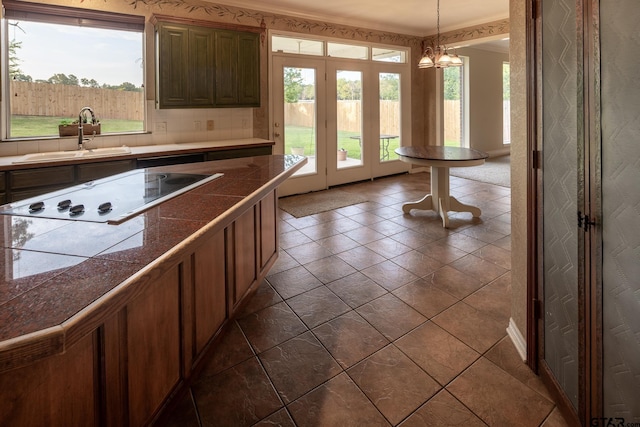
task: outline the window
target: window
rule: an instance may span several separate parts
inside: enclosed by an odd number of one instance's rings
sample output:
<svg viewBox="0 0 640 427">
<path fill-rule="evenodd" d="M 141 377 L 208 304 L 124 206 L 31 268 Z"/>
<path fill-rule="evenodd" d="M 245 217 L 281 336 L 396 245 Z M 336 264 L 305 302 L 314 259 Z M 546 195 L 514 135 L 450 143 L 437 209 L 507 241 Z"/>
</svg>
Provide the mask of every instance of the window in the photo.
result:
<svg viewBox="0 0 640 427">
<path fill-rule="evenodd" d="M 393 49 L 387 48 L 380 48 L 372 47 L 372 59 L 375 61 L 387 62 L 402 63 L 406 63 L 406 56 L 407 52 L 404 50 Z"/>
<path fill-rule="evenodd" d="M 294 36 L 276 35 L 272 35 L 271 40 L 271 51 L 277 53 L 282 53 L 302 55 L 324 56 L 338 58 L 365 60 L 370 60 L 379 62 L 406 63 L 408 55 L 408 50 L 399 48 L 389 47 L 377 47 L 343 43 L 331 41 L 325 41 L 302 38 Z"/>
<path fill-rule="evenodd" d="M 328 42 L 327 45 L 327 55 L 332 57 L 354 59 L 361 59 L 365 60 L 368 59 L 368 53 L 369 49 L 365 46 L 360 46 L 340 43 Z"/>
<path fill-rule="evenodd" d="M 449 67 L 443 69 L 443 95 L 444 101 L 443 105 L 444 127 L 444 146 L 459 146 L 464 147 L 468 146 L 467 128 L 468 118 L 467 111 L 468 111 L 467 88 L 465 75 L 468 67 L 468 58 L 461 56 L 464 65 L 457 67 Z"/>
<path fill-rule="evenodd" d="M 271 38 L 271 48 L 273 52 L 277 52 L 307 55 L 324 56 L 324 42 L 299 38 L 280 36 L 275 36 Z"/>
<path fill-rule="evenodd" d="M 504 62 L 503 65 L 503 144 L 505 145 L 510 144 L 510 65 L 508 62 Z"/>
<path fill-rule="evenodd" d="M 58 136 L 58 125 L 78 120 L 80 109 L 90 106 L 100 124 L 100 134 L 144 131 L 144 59 L 143 55 L 144 35 L 144 17 L 133 16 L 7 0 L 3 2 L 6 10 L 4 22 L 5 45 L 8 57 L 4 81 L 11 96 L 4 97 L 7 113 L 5 138 L 16 138 Z"/>
</svg>

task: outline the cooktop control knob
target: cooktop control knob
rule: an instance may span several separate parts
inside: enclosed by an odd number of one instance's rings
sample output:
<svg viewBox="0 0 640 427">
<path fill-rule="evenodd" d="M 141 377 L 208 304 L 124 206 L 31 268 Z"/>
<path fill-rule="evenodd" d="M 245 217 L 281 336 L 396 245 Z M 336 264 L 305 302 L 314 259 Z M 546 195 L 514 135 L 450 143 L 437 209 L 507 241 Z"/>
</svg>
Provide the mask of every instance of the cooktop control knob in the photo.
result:
<svg viewBox="0 0 640 427">
<path fill-rule="evenodd" d="M 105 213 L 111 210 L 112 206 L 113 205 L 109 202 L 105 202 L 105 203 L 100 204 L 98 208 L 99 213 Z"/>
<path fill-rule="evenodd" d="M 66 209 L 70 207 L 72 202 L 70 202 L 72 201 L 67 199 L 67 200 L 60 201 L 57 206 L 58 208 L 58 209 L 62 210 Z"/>
<path fill-rule="evenodd" d="M 41 202 L 37 202 L 30 204 L 29 209 L 30 212 L 36 212 L 44 209 L 44 202 L 39 201 Z"/>
<path fill-rule="evenodd" d="M 70 215 L 77 215 L 83 212 L 84 212 L 84 205 L 80 204 L 69 207 L 69 211 Z"/>
</svg>

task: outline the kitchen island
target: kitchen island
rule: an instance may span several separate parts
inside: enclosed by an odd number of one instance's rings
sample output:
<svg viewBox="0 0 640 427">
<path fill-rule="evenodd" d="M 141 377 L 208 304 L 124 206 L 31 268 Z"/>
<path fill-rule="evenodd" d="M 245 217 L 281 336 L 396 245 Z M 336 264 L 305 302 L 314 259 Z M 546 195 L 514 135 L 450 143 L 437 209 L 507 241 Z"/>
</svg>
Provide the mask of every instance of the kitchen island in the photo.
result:
<svg viewBox="0 0 640 427">
<path fill-rule="evenodd" d="M 278 256 L 277 207 L 277 187 L 307 161 L 303 156 L 271 155 L 152 168 L 162 173 L 215 174 L 223 175 L 142 212 L 117 225 L 105 223 L 6 215 L 1 215 L 3 250 L 2 265 L 4 274 L 0 286 L 0 425 L 143 425 L 149 423 L 189 379 L 202 356 L 263 279 Z"/>
</svg>

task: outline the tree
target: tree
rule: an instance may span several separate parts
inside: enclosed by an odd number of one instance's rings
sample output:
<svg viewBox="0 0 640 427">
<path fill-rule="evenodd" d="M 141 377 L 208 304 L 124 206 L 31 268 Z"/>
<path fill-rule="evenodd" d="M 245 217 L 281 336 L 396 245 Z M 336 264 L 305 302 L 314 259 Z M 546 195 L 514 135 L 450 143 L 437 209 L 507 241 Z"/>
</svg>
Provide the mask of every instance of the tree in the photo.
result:
<svg viewBox="0 0 640 427">
<path fill-rule="evenodd" d="M 510 100 L 510 64 L 508 63 L 503 63 L 503 100 Z"/>
<path fill-rule="evenodd" d="M 315 98 L 315 86 L 310 84 L 306 85 L 303 85 L 302 94 L 301 92 L 300 99 L 303 100 L 314 100 Z"/>
<path fill-rule="evenodd" d="M 299 100 L 303 90 L 303 79 L 301 69 L 297 68 L 290 67 L 286 67 L 284 71 L 284 97 L 286 103 L 294 103 Z"/>
<path fill-rule="evenodd" d="M 443 69 L 444 83 L 444 100 L 460 100 L 461 80 L 461 75 L 462 67 L 451 67 Z"/>
<path fill-rule="evenodd" d="M 31 76 L 20 73 L 16 73 L 10 76 L 15 81 L 28 82 L 32 82 L 33 80 Z"/>
<path fill-rule="evenodd" d="M 18 51 L 22 46 L 22 42 L 16 41 L 14 36 L 10 42 L 8 47 L 9 73 L 9 77 L 12 79 L 22 81 L 30 81 L 32 80 L 31 76 L 24 75 L 19 67 L 20 62 L 21 62 L 18 56 Z M 19 26 L 19 22 L 15 21 L 16 22 L 9 22 L 8 25 L 13 27 L 14 31 L 18 29 L 23 32 L 25 31 Z"/>
<path fill-rule="evenodd" d="M 79 86 L 79 80 L 75 75 L 71 74 L 68 76 L 63 73 L 56 73 L 46 81 L 51 84 L 61 84 L 68 85 Z"/>
<path fill-rule="evenodd" d="M 361 84 L 361 80 L 350 80 L 343 78 L 339 78 L 336 83 L 337 85 L 337 96 L 338 100 L 360 100 L 362 92 Z"/>
<path fill-rule="evenodd" d="M 399 100 L 399 76 L 396 74 L 382 74 L 380 81 L 380 88 L 379 88 L 381 100 L 393 100 L 395 101 Z"/>
<path fill-rule="evenodd" d="M 118 90 L 127 91 L 137 91 L 138 89 L 135 85 L 129 82 L 124 82 L 119 86 Z"/>
</svg>

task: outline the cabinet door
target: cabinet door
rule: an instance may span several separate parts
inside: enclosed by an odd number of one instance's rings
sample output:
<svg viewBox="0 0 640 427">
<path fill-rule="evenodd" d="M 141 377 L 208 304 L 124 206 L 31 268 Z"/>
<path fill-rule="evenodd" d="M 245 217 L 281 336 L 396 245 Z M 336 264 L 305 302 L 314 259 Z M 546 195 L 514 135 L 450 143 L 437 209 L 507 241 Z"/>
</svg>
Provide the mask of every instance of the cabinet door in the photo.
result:
<svg viewBox="0 0 640 427">
<path fill-rule="evenodd" d="M 237 76 L 238 100 L 238 104 L 249 107 L 251 106 L 260 107 L 260 75 L 259 71 L 260 65 L 259 34 L 253 33 L 241 33 L 238 38 L 238 72 Z"/>
<path fill-rule="evenodd" d="M 189 81 L 189 104 L 192 106 L 213 106 L 214 76 L 212 71 L 214 66 L 213 55 L 213 31 L 203 28 L 189 28 L 189 70 L 191 77 Z"/>
<path fill-rule="evenodd" d="M 237 33 L 230 31 L 220 31 L 216 31 L 215 42 L 215 72 L 216 86 L 215 101 L 216 105 L 225 106 L 232 106 L 238 103 L 237 87 L 238 81 L 238 37 Z"/>
<path fill-rule="evenodd" d="M 196 250 L 193 256 L 194 268 L 194 289 L 195 333 L 195 357 L 201 352 L 223 324 L 227 317 L 226 291 L 225 250 L 224 232 L 219 232 Z"/>
<path fill-rule="evenodd" d="M 150 288 L 127 305 L 126 312 L 126 330 L 127 338 L 126 347 L 127 385 L 129 420 L 131 426 L 147 425 L 151 417 L 170 394 L 180 379 L 180 352 L 181 348 L 180 333 L 180 268 L 176 266 L 155 280 Z"/>
<path fill-rule="evenodd" d="M 162 25 L 159 29 L 157 41 L 158 45 L 158 92 L 159 108 L 187 106 L 189 102 L 189 65 L 188 58 L 189 32 L 187 28 L 178 26 L 168 25 Z"/>
<path fill-rule="evenodd" d="M 76 182 L 82 183 L 102 178 L 120 173 L 129 171 L 135 168 L 135 160 L 118 160 L 120 161 L 101 162 L 97 163 L 81 164 L 77 166 L 77 178 Z"/>
</svg>

